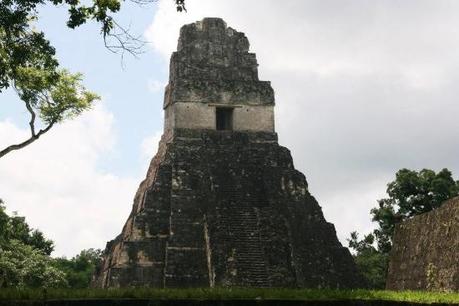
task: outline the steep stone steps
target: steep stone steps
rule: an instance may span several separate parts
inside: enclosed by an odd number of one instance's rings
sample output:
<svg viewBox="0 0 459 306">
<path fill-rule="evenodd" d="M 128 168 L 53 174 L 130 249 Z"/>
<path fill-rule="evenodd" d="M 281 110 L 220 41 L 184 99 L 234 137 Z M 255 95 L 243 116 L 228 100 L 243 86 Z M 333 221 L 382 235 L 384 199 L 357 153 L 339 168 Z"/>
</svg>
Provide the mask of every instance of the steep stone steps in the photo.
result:
<svg viewBox="0 0 459 306">
<path fill-rule="evenodd" d="M 234 254 L 237 273 L 237 276 L 244 285 L 255 287 L 269 287 L 269 282 L 266 261 L 258 224 L 258 218 L 253 205 L 255 201 L 249 198 L 233 182 L 224 182 L 219 185 L 217 191 L 220 203 L 219 208 L 220 222 L 227 230 L 227 237 L 224 238 L 234 247 Z"/>
</svg>

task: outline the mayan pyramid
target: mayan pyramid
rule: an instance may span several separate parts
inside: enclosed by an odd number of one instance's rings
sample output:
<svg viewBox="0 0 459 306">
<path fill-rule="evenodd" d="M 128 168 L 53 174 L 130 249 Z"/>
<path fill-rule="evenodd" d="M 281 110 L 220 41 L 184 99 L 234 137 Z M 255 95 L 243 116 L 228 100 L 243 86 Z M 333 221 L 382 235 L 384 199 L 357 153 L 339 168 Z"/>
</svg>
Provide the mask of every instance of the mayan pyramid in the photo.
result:
<svg viewBox="0 0 459 306">
<path fill-rule="evenodd" d="M 278 144 L 274 126 L 274 92 L 269 82 L 258 79 L 256 54 L 249 52 L 249 42 L 244 34 L 229 27 L 220 18 L 206 18 L 201 21 L 181 27 L 177 50 L 172 55 L 170 62 L 170 78 L 165 92 L 164 107 L 165 117 L 164 132 L 156 155 L 151 162 L 146 178 L 140 185 L 135 197 L 132 211 L 120 235 L 106 245 L 103 264 L 96 272 L 94 286 L 101 287 L 147 286 L 154 287 L 340 287 L 357 287 L 361 284 L 351 254 L 339 242 L 333 225 L 325 220 L 321 208 L 309 192 L 305 176 L 295 169 L 289 150 Z"/>
</svg>

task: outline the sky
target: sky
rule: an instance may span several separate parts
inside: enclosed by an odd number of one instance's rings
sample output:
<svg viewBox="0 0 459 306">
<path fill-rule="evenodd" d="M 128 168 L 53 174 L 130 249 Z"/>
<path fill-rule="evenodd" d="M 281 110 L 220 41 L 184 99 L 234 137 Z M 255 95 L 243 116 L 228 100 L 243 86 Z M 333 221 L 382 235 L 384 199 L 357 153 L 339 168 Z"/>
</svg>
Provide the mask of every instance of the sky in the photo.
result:
<svg viewBox="0 0 459 306">
<path fill-rule="evenodd" d="M 271 80 L 276 96 L 276 128 L 280 144 L 290 149 L 297 169 L 306 175 L 310 191 L 320 203 L 327 220 L 335 225 L 339 239 L 345 245 L 350 232 L 369 233 L 374 227 L 369 212 L 385 194 L 386 185 L 400 168 L 439 170 L 446 167 L 459 179 L 459 102 L 459 1 L 437 1 L 291 0 L 287 1 L 209 0 L 186 0 L 187 13 L 176 13 L 173 0 L 160 0 L 146 7 L 125 1 L 117 20 L 147 41 L 145 52 L 137 58 L 110 53 L 104 46 L 97 24 L 87 24 L 76 30 L 65 28 L 65 7 L 41 7 L 38 25 L 55 47 L 62 67 L 83 73 L 85 86 L 103 97 L 91 111 L 75 119 L 57 126 L 35 143 L 0 159 L 0 195 L 10 212 L 16 211 L 55 242 L 54 256 L 73 256 L 86 248 L 105 248 L 105 243 L 118 235 L 129 214 L 136 189 L 145 176 L 149 161 L 155 153 L 162 130 L 163 118 L 162 105 L 170 55 L 176 48 L 180 26 L 207 17 L 221 17 L 233 28 L 246 34 L 258 59 L 260 80 Z M 0 148 L 28 137 L 26 111 L 12 90 L 0 94 Z"/>
</svg>

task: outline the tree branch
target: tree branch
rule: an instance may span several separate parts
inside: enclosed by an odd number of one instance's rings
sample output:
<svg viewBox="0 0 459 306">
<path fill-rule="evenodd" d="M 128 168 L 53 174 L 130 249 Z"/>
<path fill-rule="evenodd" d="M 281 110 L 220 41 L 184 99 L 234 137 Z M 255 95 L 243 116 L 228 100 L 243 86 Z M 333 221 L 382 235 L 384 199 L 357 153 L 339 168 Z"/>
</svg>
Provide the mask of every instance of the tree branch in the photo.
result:
<svg viewBox="0 0 459 306">
<path fill-rule="evenodd" d="M 130 26 L 126 29 L 119 24 L 113 19 L 114 29 L 110 32 L 104 33 L 104 43 L 106 48 L 113 53 L 121 53 L 122 59 L 126 51 L 137 59 L 138 55 L 144 52 L 143 48 L 146 42 L 140 39 L 140 36 L 134 37 L 130 32 Z M 111 44 L 108 40 L 109 38 L 115 41 Z"/>
<path fill-rule="evenodd" d="M 31 106 L 29 102 L 25 101 L 25 104 L 27 109 L 31 115 L 31 119 L 29 123 L 29 124 L 31 131 L 32 137 L 36 136 L 35 129 L 35 123 L 36 115 Z"/>
<path fill-rule="evenodd" d="M 33 135 L 28 139 L 18 144 L 11 145 L 0 151 L 0 158 L 1 158 L 7 154 L 15 150 L 18 150 L 23 148 L 37 140 L 41 136 L 49 131 L 53 126 L 55 122 L 51 122 L 46 128 L 42 129 L 37 133 Z"/>
</svg>

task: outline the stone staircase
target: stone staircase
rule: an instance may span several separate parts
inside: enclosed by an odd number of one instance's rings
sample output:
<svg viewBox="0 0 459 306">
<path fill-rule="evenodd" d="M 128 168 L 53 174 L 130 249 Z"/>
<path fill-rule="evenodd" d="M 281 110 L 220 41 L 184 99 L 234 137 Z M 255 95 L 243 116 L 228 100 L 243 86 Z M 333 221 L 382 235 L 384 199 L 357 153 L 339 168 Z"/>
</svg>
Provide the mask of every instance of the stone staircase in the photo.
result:
<svg viewBox="0 0 459 306">
<path fill-rule="evenodd" d="M 263 248 L 263 242 L 260 236 L 257 214 L 253 205 L 254 200 L 246 198 L 241 190 L 237 188 L 235 184 L 228 182 L 219 185 L 218 191 L 219 197 L 222 201 L 219 208 L 220 221 L 222 226 L 227 229 L 227 239 L 233 248 L 235 265 L 237 272 L 236 276 L 239 280 L 239 283 L 251 287 L 269 287 L 269 283 L 266 260 Z"/>
</svg>

